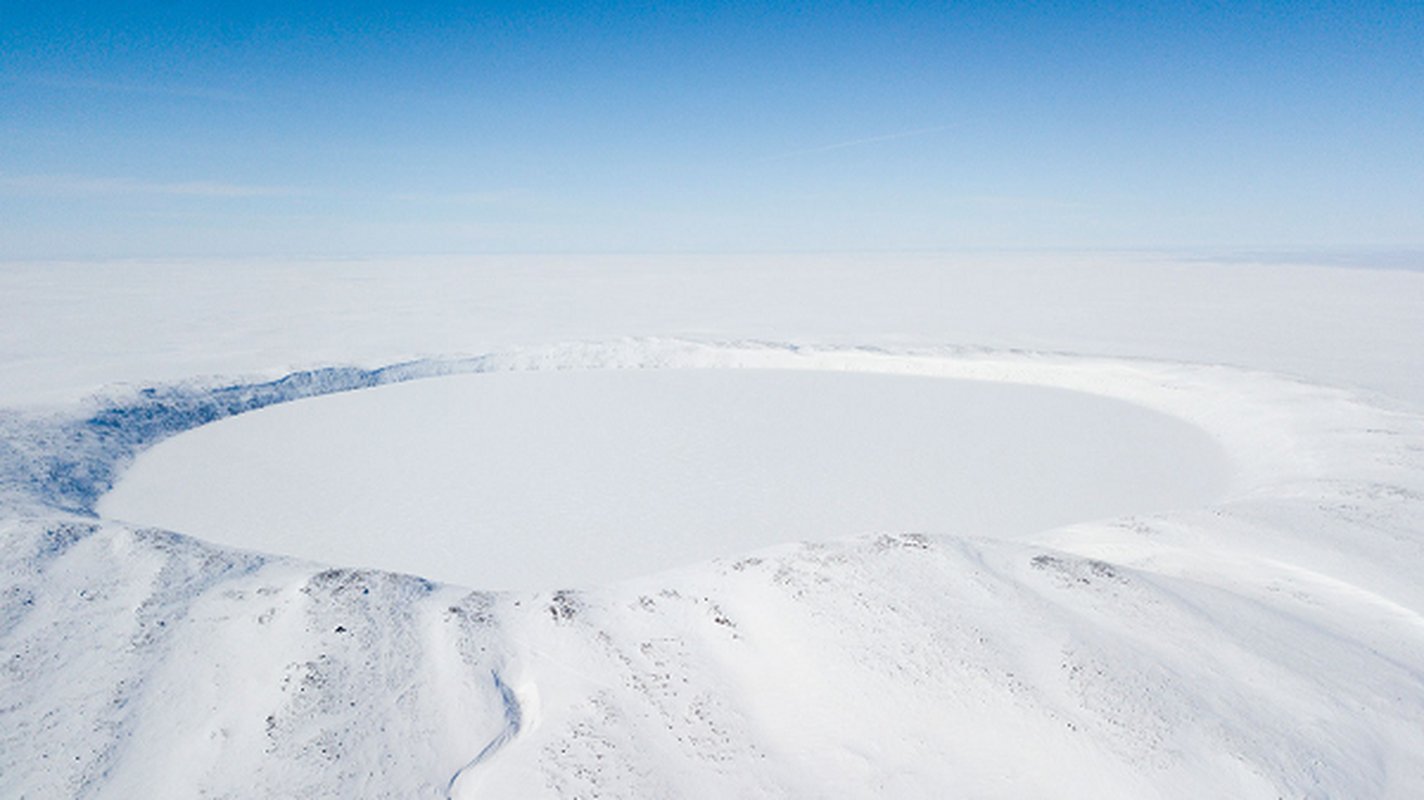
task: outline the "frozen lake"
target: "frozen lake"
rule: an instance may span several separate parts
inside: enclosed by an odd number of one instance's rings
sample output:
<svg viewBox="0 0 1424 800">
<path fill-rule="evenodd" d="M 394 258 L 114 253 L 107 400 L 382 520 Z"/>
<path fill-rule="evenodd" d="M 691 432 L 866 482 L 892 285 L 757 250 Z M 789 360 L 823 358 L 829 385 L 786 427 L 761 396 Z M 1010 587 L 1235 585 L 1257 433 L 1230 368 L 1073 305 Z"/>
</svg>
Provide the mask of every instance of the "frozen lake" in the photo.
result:
<svg viewBox="0 0 1424 800">
<path fill-rule="evenodd" d="M 767 370 L 677 369 L 498 373 L 431 379 L 293 402 L 217 422 L 167 440 L 143 454 L 98 507 L 104 516 L 188 533 L 217 543 L 347 566 L 378 567 L 481 588 L 549 588 L 597 584 L 789 541 L 825 539 L 871 532 L 918 532 L 1005 539 L 1079 521 L 1210 503 L 1226 492 L 1230 465 L 1206 433 L 1170 417 L 1120 401 L 1050 388 L 908 376 Z"/>
</svg>

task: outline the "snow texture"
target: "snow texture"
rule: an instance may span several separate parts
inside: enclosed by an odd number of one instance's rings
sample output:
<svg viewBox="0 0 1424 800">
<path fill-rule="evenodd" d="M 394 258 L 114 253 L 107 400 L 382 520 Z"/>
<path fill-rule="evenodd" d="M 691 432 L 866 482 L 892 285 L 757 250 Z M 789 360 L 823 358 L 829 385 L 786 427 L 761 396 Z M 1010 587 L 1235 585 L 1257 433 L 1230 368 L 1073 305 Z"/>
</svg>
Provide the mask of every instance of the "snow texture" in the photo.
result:
<svg viewBox="0 0 1424 800">
<path fill-rule="evenodd" d="M 389 367 L 312 369 L 275 380 L 154 384 L 71 405 L 13 407 L 0 422 L 0 797 L 1067 797 L 1416 798 L 1424 780 L 1424 418 L 1400 403 L 1268 372 L 1218 365 L 998 349 L 696 341 L 643 338 L 500 350 L 481 357 L 413 360 Z M 346 569 L 212 545 L 185 535 L 98 518 L 93 506 L 140 451 L 185 429 L 277 402 L 417 378 L 478 371 L 668 368 L 830 370 L 1007 382 L 1087 392 L 1137 404 L 1197 425 L 1223 448 L 1233 468 L 1229 495 L 1210 505 L 1082 522 L 1009 540 L 902 532 L 784 544 L 591 588 L 492 593 L 379 570 Z"/>
<path fill-rule="evenodd" d="M 791 541 L 817 541 L 877 531 L 908 531 L 1012 538 L 1074 522 L 1211 503 L 1227 492 L 1227 460 L 1209 436 L 1193 426 L 1137 405 L 1078 392 L 997 382 L 801 369 L 612 369 L 488 373 L 405 383 L 281 405 L 202 427 L 146 450 L 96 508 L 105 517 L 176 530 L 219 544 L 355 567 L 373 567 L 490 589 L 582 588 Z"/>
</svg>

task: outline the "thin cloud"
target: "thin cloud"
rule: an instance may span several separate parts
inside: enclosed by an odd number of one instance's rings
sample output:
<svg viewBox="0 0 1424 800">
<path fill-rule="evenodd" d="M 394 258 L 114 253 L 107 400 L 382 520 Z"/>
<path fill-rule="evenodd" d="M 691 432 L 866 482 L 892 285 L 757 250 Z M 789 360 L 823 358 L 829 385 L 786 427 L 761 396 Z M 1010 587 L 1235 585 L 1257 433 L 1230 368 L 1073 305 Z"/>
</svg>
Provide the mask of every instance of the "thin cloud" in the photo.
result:
<svg viewBox="0 0 1424 800">
<path fill-rule="evenodd" d="M 108 81 L 77 78 L 57 78 L 33 76 L 2 78 L 0 82 L 51 89 L 74 91 L 99 92 L 227 101 L 247 99 L 244 95 L 222 90 L 199 87 Z"/>
<path fill-rule="evenodd" d="M 269 197 L 305 195 L 311 192 L 293 187 L 234 184 L 206 181 L 159 183 L 107 178 L 55 175 L 0 177 L 0 190 L 7 194 L 17 194 L 70 197 L 117 196 L 145 195 L 220 198 Z"/>
<path fill-rule="evenodd" d="M 1010 211 L 1040 209 L 1071 210 L 1086 208 L 1085 203 L 1059 200 L 1041 197 L 998 195 L 959 195 L 948 198 L 948 202 L 994 210 Z"/>
<path fill-rule="evenodd" d="M 467 192 L 403 192 L 378 196 L 395 201 L 444 203 L 470 205 L 510 205 L 526 198 L 525 193 L 507 190 L 501 191 Z"/>
<path fill-rule="evenodd" d="M 0 196 L 34 196 L 68 198 L 139 196 L 209 198 L 215 199 L 295 197 L 412 203 L 430 203 L 475 206 L 505 206 L 526 204 L 532 200 L 528 192 L 517 190 L 450 192 L 357 192 L 289 186 L 223 183 L 215 181 L 148 182 L 129 179 L 64 175 L 0 176 Z"/>
<path fill-rule="evenodd" d="M 784 153 L 768 157 L 764 160 L 769 161 L 827 152 L 870 144 L 919 136 L 939 132 L 953 128 L 958 125 L 952 124 L 928 128 L 918 129 L 840 142 L 816 147 Z"/>
</svg>

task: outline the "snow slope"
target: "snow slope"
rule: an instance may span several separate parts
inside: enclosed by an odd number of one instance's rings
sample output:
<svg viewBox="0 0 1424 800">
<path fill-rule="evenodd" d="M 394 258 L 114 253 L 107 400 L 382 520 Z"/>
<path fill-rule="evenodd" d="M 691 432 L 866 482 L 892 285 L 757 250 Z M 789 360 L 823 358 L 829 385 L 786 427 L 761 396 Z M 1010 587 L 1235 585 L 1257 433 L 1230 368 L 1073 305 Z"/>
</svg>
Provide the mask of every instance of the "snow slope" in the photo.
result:
<svg viewBox="0 0 1424 800">
<path fill-rule="evenodd" d="M 230 340 L 275 348 L 265 355 L 134 345 L 64 343 L 11 349 L 0 461 L 4 589 L 0 629 L 0 795 L 31 797 L 223 796 L 396 797 L 1415 797 L 1424 777 L 1424 420 L 1415 411 L 1419 351 L 1414 318 L 1393 313 L 1422 295 L 1421 275 L 1307 270 L 1302 277 L 1334 311 L 1282 358 L 1230 326 L 1187 325 L 1179 348 L 1208 355 L 1189 364 L 1170 346 L 1153 359 L 1123 358 L 1172 334 L 1137 335 L 1151 301 L 1073 328 L 1060 346 L 1102 356 L 1004 349 L 1005 327 L 950 339 L 991 349 L 909 343 L 869 321 L 848 344 L 818 329 L 771 344 L 659 337 L 489 348 L 489 355 L 305 372 L 286 379 L 168 383 L 73 403 L 92 380 L 145 382 L 218 372 L 241 374 L 301 366 L 303 336 L 237 314 Z M 489 593 L 376 570 L 334 569 L 93 517 L 93 505 L 138 452 L 177 431 L 285 400 L 448 373 L 575 368 L 818 370 L 992 381 L 1085 392 L 1134 404 L 1196 425 L 1222 447 L 1232 468 L 1229 494 L 1210 504 L 1076 523 L 1007 540 L 896 531 L 777 546 L 587 589 Z M 1278 308 L 1291 274 L 1240 267 L 1248 277 L 1221 285 L 1224 307 L 1268 312 L 1256 331 L 1287 330 L 1301 311 Z M 767 327 L 828 326 L 856 301 L 820 283 L 762 323 Z M 1201 297 L 1220 279 L 1177 265 L 1136 276 L 1173 306 L 1171 279 L 1196 274 Z M 353 320 L 377 313 L 381 291 L 337 281 Z M 1378 347 L 1341 362 L 1319 341 L 1343 331 Z M 1029 293 L 1021 319 L 1053 318 L 1062 300 Z M 1013 279 L 989 276 L 971 295 L 1016 294 Z M 936 293 L 903 308 L 905 320 L 933 319 Z M 50 374 L 42 365 L 66 347 L 91 353 Z M 1273 369 L 1394 394 L 1395 399 L 1281 375 Z M 48 373 L 48 387 L 12 389 L 9 376 Z M 657 334 L 658 323 L 632 313 L 623 333 Z M 454 320 L 461 304 L 431 302 L 431 319 Z M 808 277 L 796 268 L 722 284 Z M 541 307 L 532 317 L 559 330 L 561 316 Z M 1346 320 L 1373 297 L 1383 313 Z M 406 341 L 441 336 L 415 322 Z M 1089 287 L 1119 267 L 1079 274 Z M 708 318 L 735 323 L 732 301 Z M 93 300 L 115 319 L 123 302 Z M 356 341 L 352 360 L 375 358 Z M 506 304 L 494 318 L 531 310 Z"/>
</svg>

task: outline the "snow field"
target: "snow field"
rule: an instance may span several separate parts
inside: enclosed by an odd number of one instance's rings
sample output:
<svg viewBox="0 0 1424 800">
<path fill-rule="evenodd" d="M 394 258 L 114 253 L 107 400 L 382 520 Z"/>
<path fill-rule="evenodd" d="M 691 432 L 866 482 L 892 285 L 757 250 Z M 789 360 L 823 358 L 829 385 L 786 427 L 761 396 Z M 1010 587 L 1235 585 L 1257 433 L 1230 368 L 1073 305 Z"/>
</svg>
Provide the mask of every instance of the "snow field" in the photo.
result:
<svg viewBox="0 0 1424 800">
<path fill-rule="evenodd" d="M 954 533 L 992 538 L 1022 536 L 1073 522 L 1207 503 L 1225 494 L 1229 469 L 1221 449 L 1194 427 L 1135 405 L 1057 389 L 926 377 L 801 370 L 668 368 L 491 373 L 409 382 L 281 404 L 220 421 L 164 441 L 142 455 L 97 507 L 102 516 L 184 532 L 218 544 L 354 567 L 377 567 L 485 589 L 582 588 L 790 541 L 822 540 L 879 531 Z"/>
<path fill-rule="evenodd" d="M 377 570 L 339 569 L 87 516 L 85 502 L 140 449 L 221 409 L 256 407 L 212 377 L 155 394 L 17 411 L 0 418 L 0 795 L 22 797 L 945 797 L 1417 797 L 1424 775 L 1424 421 L 1419 415 L 1420 277 L 1405 274 L 1206 266 L 958 269 L 922 261 L 866 272 L 849 265 L 693 273 L 683 289 L 670 272 L 544 267 L 489 284 L 489 269 L 446 283 L 412 279 L 444 268 L 343 283 L 277 270 L 295 290 L 284 293 L 218 272 L 121 267 L 86 285 L 30 269 L 0 275 L 25 312 L 1 320 L 5 403 L 67 402 L 113 380 L 141 386 L 214 374 L 280 374 L 319 363 L 389 364 L 432 352 L 489 352 L 484 358 L 421 362 L 385 373 L 315 373 L 252 395 L 278 397 L 446 372 L 699 368 L 837 371 L 1003 382 L 1092 393 L 1160 412 L 1201 429 L 1223 448 L 1230 470 L 1225 497 L 996 539 L 898 531 L 776 545 L 589 588 L 485 592 Z M 105 286 L 137 271 L 153 281 L 134 296 L 157 305 L 113 301 Z M 670 336 L 729 339 L 743 334 L 791 344 L 710 344 Z M 665 279 L 666 304 L 623 291 Z M 924 340 L 986 343 L 999 349 L 923 347 Z M 560 339 L 591 343 L 511 348 Z M 362 321 L 426 320 L 366 328 Z"/>
</svg>

